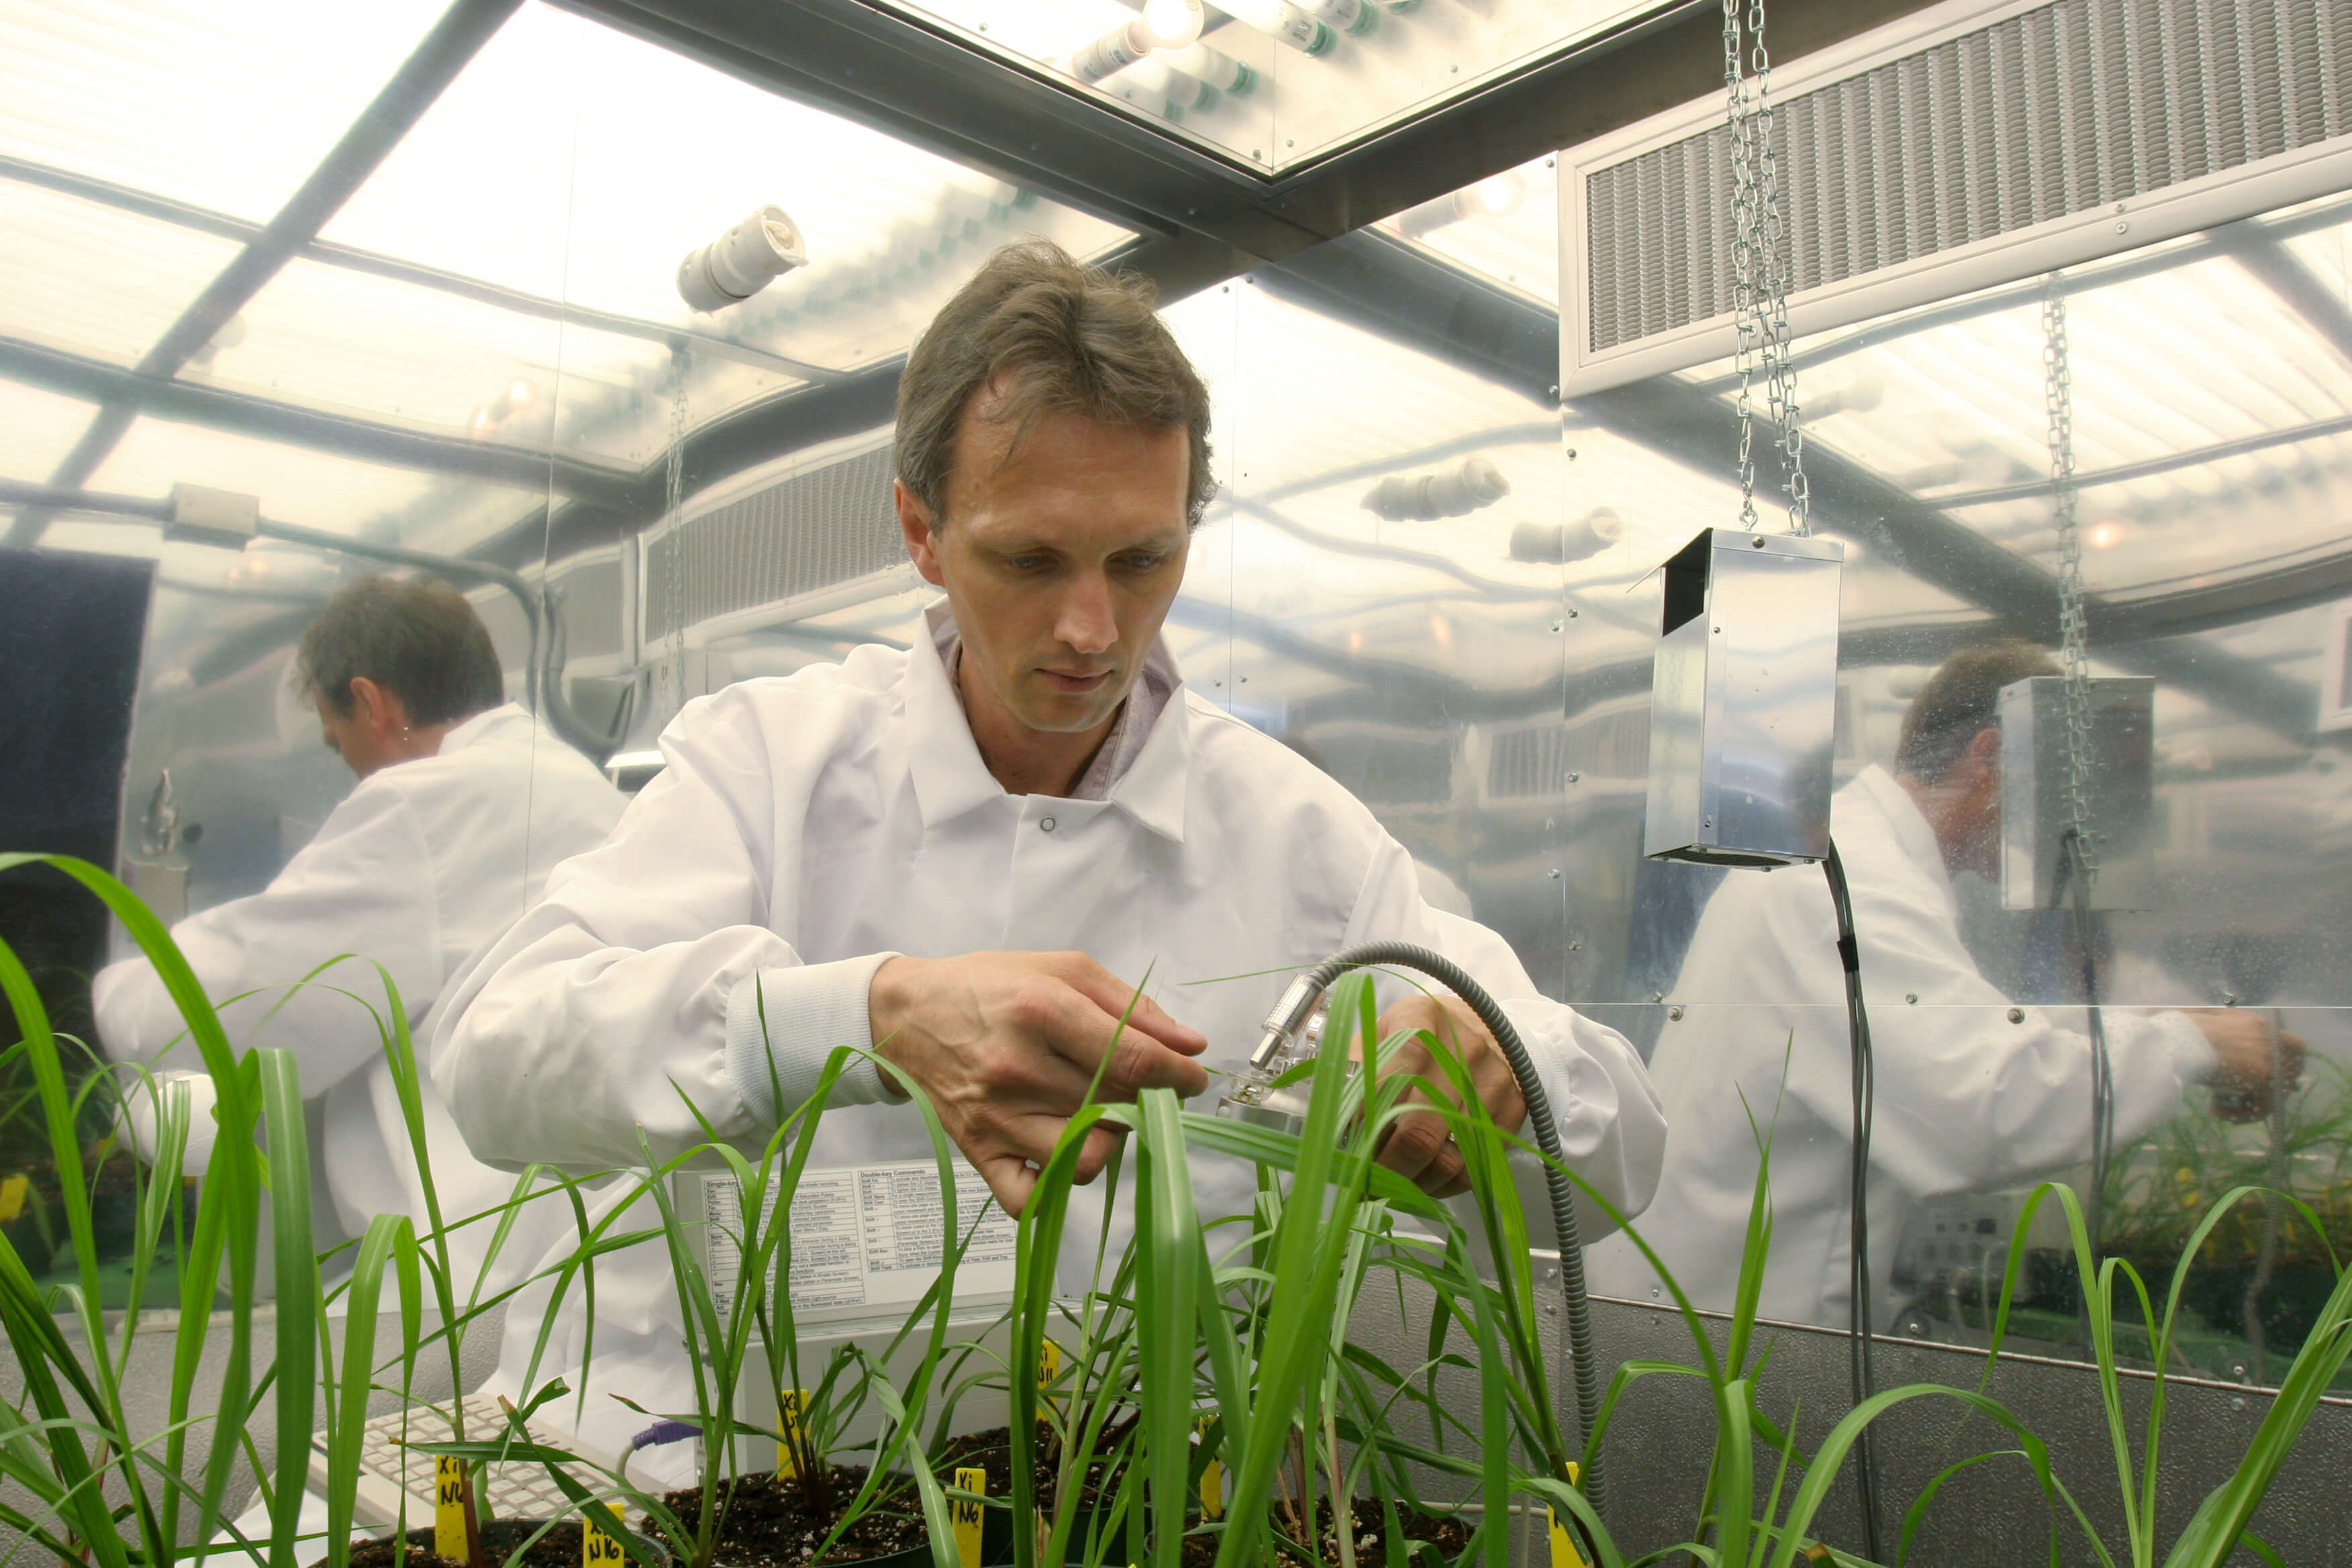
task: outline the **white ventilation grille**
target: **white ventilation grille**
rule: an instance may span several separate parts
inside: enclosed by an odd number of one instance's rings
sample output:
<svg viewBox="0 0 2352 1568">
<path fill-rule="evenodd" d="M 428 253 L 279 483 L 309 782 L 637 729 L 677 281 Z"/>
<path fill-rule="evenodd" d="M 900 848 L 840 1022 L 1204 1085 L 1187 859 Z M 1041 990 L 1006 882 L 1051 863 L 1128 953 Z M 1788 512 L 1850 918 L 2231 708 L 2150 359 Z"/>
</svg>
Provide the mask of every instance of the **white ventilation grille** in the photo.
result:
<svg viewBox="0 0 2352 1568">
<path fill-rule="evenodd" d="M 645 578 L 645 633 L 653 639 L 724 616 L 774 604 L 899 565 L 907 557 L 890 494 L 894 448 L 886 439 L 881 445 L 792 476 L 687 520 L 647 546 Z"/>
<path fill-rule="evenodd" d="M 2345 0 L 2060 0 L 1775 103 L 1775 143 L 1793 251 L 1793 289 L 1799 293 L 2261 162 L 2352 133 L 2352 4 Z M 1599 353 L 1731 311 L 1730 143 L 1719 126 L 1586 174 L 1584 231 L 1588 284 L 1587 353 Z"/>
</svg>

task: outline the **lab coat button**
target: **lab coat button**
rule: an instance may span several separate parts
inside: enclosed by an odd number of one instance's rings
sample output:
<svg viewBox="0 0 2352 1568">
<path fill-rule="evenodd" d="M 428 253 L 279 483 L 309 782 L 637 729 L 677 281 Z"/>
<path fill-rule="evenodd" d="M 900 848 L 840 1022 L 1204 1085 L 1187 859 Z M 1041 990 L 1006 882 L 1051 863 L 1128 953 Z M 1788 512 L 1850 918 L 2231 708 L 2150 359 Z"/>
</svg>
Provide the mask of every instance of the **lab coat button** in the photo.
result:
<svg viewBox="0 0 2352 1568">
<path fill-rule="evenodd" d="M 1051 833 L 1055 828 L 1055 819 L 1050 816 L 1041 818 L 1039 826 L 1043 831 Z"/>
</svg>

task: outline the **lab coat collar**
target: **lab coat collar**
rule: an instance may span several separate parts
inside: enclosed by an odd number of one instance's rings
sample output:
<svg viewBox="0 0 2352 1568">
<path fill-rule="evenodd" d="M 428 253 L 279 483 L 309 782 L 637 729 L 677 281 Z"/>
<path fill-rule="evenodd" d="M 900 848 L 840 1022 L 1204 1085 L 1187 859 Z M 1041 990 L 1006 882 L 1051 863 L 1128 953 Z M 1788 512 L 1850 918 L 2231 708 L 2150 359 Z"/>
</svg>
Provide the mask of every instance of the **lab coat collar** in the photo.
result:
<svg viewBox="0 0 2352 1568">
<path fill-rule="evenodd" d="M 927 826 L 939 826 L 1006 794 L 986 767 L 939 651 L 941 632 L 952 619 L 943 598 L 926 608 L 923 631 L 908 652 L 904 708 L 908 730 L 908 765 L 919 809 Z M 1181 676 L 1162 637 L 1147 655 L 1147 668 L 1160 676 L 1171 692 L 1150 737 L 1126 773 L 1114 783 L 1107 802 L 1164 837 L 1181 843 L 1189 760 L 1189 711 Z"/>
<path fill-rule="evenodd" d="M 436 754 L 445 756 L 483 741 L 494 739 L 518 723 L 527 728 L 534 722 L 530 714 L 519 704 L 509 702 L 472 716 L 446 732 Z"/>
<path fill-rule="evenodd" d="M 1865 802 L 1884 818 L 1889 832 L 1906 856 L 1937 885 L 1948 889 L 1951 880 L 1932 827 L 1906 790 L 1883 766 L 1874 763 L 1864 768 L 1840 794 Z"/>
</svg>

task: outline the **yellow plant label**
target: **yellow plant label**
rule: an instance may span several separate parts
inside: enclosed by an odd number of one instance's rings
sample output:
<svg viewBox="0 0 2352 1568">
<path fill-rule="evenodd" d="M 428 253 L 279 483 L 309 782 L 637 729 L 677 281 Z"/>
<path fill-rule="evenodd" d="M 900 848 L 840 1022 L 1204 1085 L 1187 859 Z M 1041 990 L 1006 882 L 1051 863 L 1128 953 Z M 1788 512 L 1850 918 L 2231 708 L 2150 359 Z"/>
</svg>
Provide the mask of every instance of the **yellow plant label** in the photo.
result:
<svg viewBox="0 0 2352 1568">
<path fill-rule="evenodd" d="M 1213 1520 L 1222 1518 L 1223 1504 L 1223 1487 L 1221 1460 L 1212 1459 L 1202 1468 L 1200 1482 L 1200 1501 L 1204 1517 Z M 1196 1428 L 1204 1442 L 1215 1417 L 1201 1415 L 1196 1422 Z"/>
<path fill-rule="evenodd" d="M 1054 1407 L 1052 1400 L 1043 1392 L 1058 1378 L 1061 1360 L 1060 1349 L 1056 1342 L 1047 1339 L 1041 1342 L 1038 1368 L 1038 1384 L 1040 1390 L 1039 1419 L 1045 1419 Z"/>
<path fill-rule="evenodd" d="M 465 1506 L 467 1491 L 465 1460 L 452 1456 L 437 1455 L 435 1460 L 436 1483 L 435 1552 L 441 1556 L 462 1562 L 469 1559 Z"/>
<path fill-rule="evenodd" d="M 1587 1568 L 1573 1537 L 1560 1518 L 1557 1509 L 1547 1508 L 1549 1528 L 1550 1557 L 1551 1568 Z M 1580 1478 L 1580 1467 L 1571 1460 L 1567 1466 L 1567 1479 L 1570 1486 L 1575 1486 Z"/>
<path fill-rule="evenodd" d="M 1551 1568 L 1587 1568 L 1571 1535 L 1561 1520 L 1557 1509 L 1547 1509 L 1549 1523 L 1550 1560 Z"/>
<path fill-rule="evenodd" d="M 777 1475 L 786 1478 L 796 1478 L 800 1473 L 792 1441 L 797 1441 L 803 1448 L 806 1446 L 802 1419 L 805 1390 L 780 1390 L 778 1397 L 782 1431 L 789 1441 L 780 1441 L 778 1445 Z"/>
<path fill-rule="evenodd" d="M 619 1543 L 603 1531 L 592 1521 L 583 1518 L 582 1559 L 583 1568 L 621 1568 L 625 1561 L 625 1553 Z"/>
<path fill-rule="evenodd" d="M 12 1222 L 21 1215 L 29 1189 L 29 1177 L 22 1173 L 9 1176 L 0 1183 L 0 1224 Z"/>
<path fill-rule="evenodd" d="M 977 1499 L 986 1492 L 987 1476 L 984 1468 L 959 1468 L 955 1474 L 955 1486 L 961 1491 L 976 1494 L 972 1497 L 951 1499 L 950 1506 L 961 1568 L 982 1568 L 983 1505 Z"/>
</svg>

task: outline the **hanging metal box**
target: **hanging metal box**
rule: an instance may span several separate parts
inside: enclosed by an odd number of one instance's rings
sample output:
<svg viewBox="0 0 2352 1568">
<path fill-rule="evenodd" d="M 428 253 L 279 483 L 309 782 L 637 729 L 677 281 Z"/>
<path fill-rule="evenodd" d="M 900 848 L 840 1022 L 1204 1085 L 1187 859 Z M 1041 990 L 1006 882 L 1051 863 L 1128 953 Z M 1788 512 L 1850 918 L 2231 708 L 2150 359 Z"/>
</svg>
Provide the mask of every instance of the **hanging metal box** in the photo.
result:
<svg viewBox="0 0 2352 1568">
<path fill-rule="evenodd" d="M 1652 858 L 1733 866 L 1767 866 L 1818 861 L 1827 852 L 1835 717 L 1842 545 L 1822 539 L 1709 529 L 1666 563 L 1663 633 L 1654 668 L 1645 853 Z"/>
<path fill-rule="evenodd" d="M 2002 772 L 2000 876 L 2004 907 L 2013 910 L 2072 907 L 2074 894 L 2068 872 L 2070 753 L 2063 677 L 2038 677 L 2003 687 L 1998 700 Z M 2090 704 L 2084 752 L 2087 767 L 2086 811 L 2096 870 L 2091 887 L 2092 908 L 2140 910 L 2154 907 L 2153 716 L 2154 679 L 2147 678 L 2105 678 L 2089 680 Z"/>
</svg>

